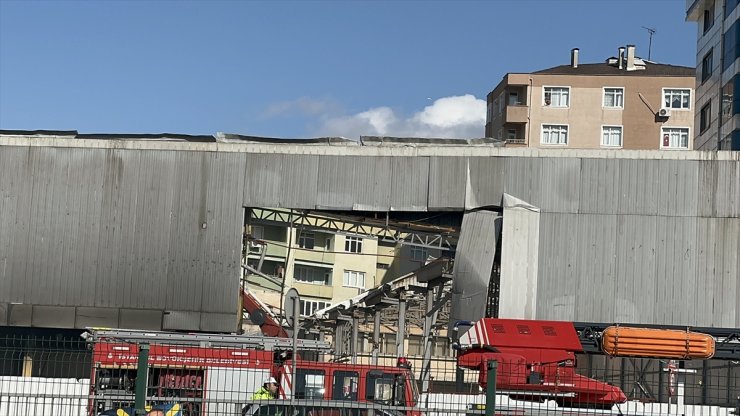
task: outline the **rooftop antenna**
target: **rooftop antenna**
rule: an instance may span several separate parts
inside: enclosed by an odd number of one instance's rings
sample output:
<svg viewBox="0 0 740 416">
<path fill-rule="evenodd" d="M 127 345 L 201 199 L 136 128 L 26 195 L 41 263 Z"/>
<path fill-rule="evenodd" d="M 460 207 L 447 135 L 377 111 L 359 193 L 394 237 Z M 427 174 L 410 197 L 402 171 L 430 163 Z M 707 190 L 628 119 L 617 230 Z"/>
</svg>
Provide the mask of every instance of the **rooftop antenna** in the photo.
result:
<svg viewBox="0 0 740 416">
<path fill-rule="evenodd" d="M 656 33 L 656 29 L 643 26 L 641 27 L 649 32 L 649 42 L 648 57 L 648 61 L 652 60 L 651 59 L 651 52 L 652 38 L 655 33 Z"/>
</svg>

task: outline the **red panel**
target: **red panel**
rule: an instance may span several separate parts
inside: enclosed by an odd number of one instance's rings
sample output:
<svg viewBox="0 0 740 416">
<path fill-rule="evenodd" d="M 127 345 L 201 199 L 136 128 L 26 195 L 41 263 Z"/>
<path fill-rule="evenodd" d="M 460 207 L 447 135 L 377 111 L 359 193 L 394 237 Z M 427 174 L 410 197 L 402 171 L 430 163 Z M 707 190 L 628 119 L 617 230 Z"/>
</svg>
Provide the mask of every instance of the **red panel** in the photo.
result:
<svg viewBox="0 0 740 416">
<path fill-rule="evenodd" d="M 190 366 L 213 367 L 242 368 L 272 368 L 272 353 L 263 351 L 243 349 L 209 348 L 183 346 L 151 345 L 149 353 L 149 364 L 159 366 Z M 101 365 L 122 366 L 136 366 L 138 361 L 138 346 L 129 344 L 96 343 L 94 350 L 94 362 Z"/>
<path fill-rule="evenodd" d="M 564 350 L 574 352 L 579 352 L 583 350 L 578 336 L 571 322 L 559 321 L 525 320 L 484 318 L 477 322 L 482 326 L 484 344 L 498 349 L 513 348 L 531 348 Z"/>
</svg>

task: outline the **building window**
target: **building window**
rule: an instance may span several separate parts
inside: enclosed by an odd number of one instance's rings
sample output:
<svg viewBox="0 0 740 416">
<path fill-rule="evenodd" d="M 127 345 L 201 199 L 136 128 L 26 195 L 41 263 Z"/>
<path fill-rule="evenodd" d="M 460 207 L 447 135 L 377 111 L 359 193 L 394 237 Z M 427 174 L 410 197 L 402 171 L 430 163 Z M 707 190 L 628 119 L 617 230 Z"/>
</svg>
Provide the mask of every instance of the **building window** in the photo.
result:
<svg viewBox="0 0 740 416">
<path fill-rule="evenodd" d="M 734 108 L 733 103 L 735 99 L 735 78 L 740 79 L 740 75 L 736 75 L 736 76 L 732 78 L 723 86 L 721 96 L 721 107 L 720 112 L 721 114 L 720 125 L 723 125 L 727 122 L 731 120 L 735 112 L 739 110 Z"/>
<path fill-rule="evenodd" d="M 414 261 L 419 261 L 424 262 L 427 260 L 428 254 L 427 249 L 424 247 L 420 247 L 412 246 L 411 249 L 411 260 Z"/>
<path fill-rule="evenodd" d="M 544 97 L 543 103 L 545 106 L 556 107 L 569 107 L 569 87 L 544 87 Z"/>
<path fill-rule="evenodd" d="M 721 59 L 723 72 L 724 71 L 734 64 L 737 58 L 740 57 L 740 20 L 736 20 L 729 28 L 727 28 L 722 36 L 722 54 L 723 58 Z"/>
<path fill-rule="evenodd" d="M 296 265 L 294 268 L 294 280 L 298 282 L 321 285 L 329 285 L 330 279 L 330 273 L 323 269 L 305 266 Z"/>
<path fill-rule="evenodd" d="M 312 315 L 317 311 L 326 308 L 330 306 L 329 302 L 314 300 L 304 299 L 300 299 L 300 314 L 303 316 L 308 316 Z"/>
<path fill-rule="evenodd" d="M 661 147 L 671 149 L 688 149 L 689 128 L 662 128 L 662 138 Z"/>
<path fill-rule="evenodd" d="M 664 89 L 663 92 L 664 100 L 664 104 L 663 108 L 682 109 L 690 109 L 691 89 Z"/>
<path fill-rule="evenodd" d="M 541 143 L 551 145 L 567 145 L 568 139 L 568 126 L 564 125 L 542 125 L 542 132 Z"/>
<path fill-rule="evenodd" d="M 347 236 L 345 240 L 345 252 L 358 253 L 362 253 L 362 238 L 358 237 Z"/>
<path fill-rule="evenodd" d="M 604 93 L 603 106 L 606 108 L 623 108 L 624 104 L 624 88 L 604 88 Z"/>
<path fill-rule="evenodd" d="M 515 92 L 509 92 L 509 105 L 521 105 L 520 101 L 519 100 L 519 96 L 518 92 L 514 91 Z"/>
<path fill-rule="evenodd" d="M 702 61 L 702 82 L 704 82 L 711 77 L 713 68 L 713 48 L 710 48 L 709 52 L 705 55 Z"/>
<path fill-rule="evenodd" d="M 365 272 L 354 271 L 344 270 L 343 286 L 348 287 L 365 288 Z"/>
<path fill-rule="evenodd" d="M 622 130 L 623 130 L 621 126 L 602 126 L 602 134 L 601 145 L 607 147 L 622 147 Z"/>
<path fill-rule="evenodd" d="M 300 232 L 297 239 L 298 246 L 301 248 L 310 249 L 314 249 L 315 245 L 315 237 L 314 233 Z"/>
<path fill-rule="evenodd" d="M 703 20 L 703 33 L 707 33 L 714 23 L 715 17 L 714 18 L 715 12 L 715 7 L 713 1 L 710 7 L 704 11 Z"/>
<path fill-rule="evenodd" d="M 702 134 L 710 127 L 711 123 L 711 100 L 705 105 L 703 106 L 700 112 L 700 134 Z"/>
<path fill-rule="evenodd" d="M 507 140 L 514 140 L 517 138 L 516 135 L 516 130 L 514 129 L 508 129 L 507 132 Z"/>
<path fill-rule="evenodd" d="M 729 17 L 733 12 L 740 2 L 739 0 L 725 0 L 725 6 L 724 4 L 725 14 L 725 18 Z"/>
</svg>

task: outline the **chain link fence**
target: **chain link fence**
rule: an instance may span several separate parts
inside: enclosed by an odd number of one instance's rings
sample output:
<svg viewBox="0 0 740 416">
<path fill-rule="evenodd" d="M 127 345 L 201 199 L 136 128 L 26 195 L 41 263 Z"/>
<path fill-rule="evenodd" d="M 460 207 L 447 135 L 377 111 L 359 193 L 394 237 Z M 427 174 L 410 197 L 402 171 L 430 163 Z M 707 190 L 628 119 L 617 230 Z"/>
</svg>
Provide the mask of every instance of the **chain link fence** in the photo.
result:
<svg viewBox="0 0 740 416">
<path fill-rule="evenodd" d="M 358 355 L 354 360 L 335 361 L 331 351 L 307 344 L 296 349 L 299 359 L 294 362 L 291 348 L 279 343 L 257 345 L 231 337 L 228 343 L 218 343 L 224 336 L 193 335 L 171 343 L 153 332 L 146 342 L 113 337 L 84 339 L 78 334 L 56 334 L 30 331 L 0 335 L 0 415 L 78 416 L 144 414 L 178 416 L 433 416 L 574 414 L 733 416 L 740 405 L 740 362 L 713 360 L 677 361 L 613 358 L 596 355 L 579 355 L 574 363 L 536 363 L 519 362 L 513 357 L 479 371 L 459 366 L 454 358 L 431 359 L 430 381 L 425 392 L 420 389 L 422 357 L 410 357 L 400 360 L 392 355 Z"/>
</svg>

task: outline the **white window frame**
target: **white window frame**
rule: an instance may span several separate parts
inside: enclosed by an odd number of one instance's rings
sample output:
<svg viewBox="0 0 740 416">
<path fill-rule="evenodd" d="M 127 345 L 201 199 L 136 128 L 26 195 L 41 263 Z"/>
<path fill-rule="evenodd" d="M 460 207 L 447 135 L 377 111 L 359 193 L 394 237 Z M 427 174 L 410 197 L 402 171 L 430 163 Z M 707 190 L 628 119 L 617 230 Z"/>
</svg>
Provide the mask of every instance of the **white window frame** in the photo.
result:
<svg viewBox="0 0 740 416">
<path fill-rule="evenodd" d="M 569 142 L 569 124 L 546 124 L 542 123 L 541 126 L 541 130 L 540 141 L 541 145 L 548 146 L 567 146 Z M 550 127 L 565 127 L 565 139 L 566 137 L 565 143 L 548 143 L 544 141 L 545 126 Z"/>
<path fill-rule="evenodd" d="M 365 288 L 365 272 L 360 271 L 348 270 L 344 270 L 343 275 L 343 286 L 346 287 L 360 288 L 363 289 Z"/>
<path fill-rule="evenodd" d="M 331 272 L 318 270 L 319 268 L 301 265 L 294 265 L 293 272 L 293 281 L 301 283 L 323 286 L 327 286 L 331 285 Z M 322 272 L 324 273 L 322 281 L 318 281 L 313 278 L 320 277 Z"/>
<path fill-rule="evenodd" d="M 363 238 L 355 236 L 345 236 L 345 252 L 352 253 L 362 253 L 362 246 Z"/>
<path fill-rule="evenodd" d="M 669 127 L 662 127 L 660 133 L 660 148 L 667 150 L 686 150 L 690 149 L 691 145 L 691 128 L 687 126 L 673 126 Z M 663 137 L 666 130 L 685 130 L 687 139 L 686 142 L 686 147 L 664 146 L 663 141 Z M 670 136 L 669 138 L 669 144 L 670 142 Z"/>
<path fill-rule="evenodd" d="M 552 108 L 570 108 L 571 86 L 552 86 L 548 85 L 542 87 L 542 100 L 541 102 L 543 107 Z M 546 104 L 546 100 L 545 97 L 548 89 L 565 89 L 567 92 L 567 101 L 566 105 L 556 105 L 558 106 L 552 104 L 552 99 L 550 104 Z"/>
<path fill-rule="evenodd" d="M 622 125 L 601 125 L 601 134 L 600 143 L 601 147 L 608 148 L 622 148 L 624 141 L 624 130 Z M 620 143 L 618 145 L 608 144 L 604 143 L 604 134 L 606 129 L 619 129 L 619 139 Z"/>
<path fill-rule="evenodd" d="M 669 109 L 672 111 L 691 111 L 692 107 L 693 88 L 675 87 L 668 87 L 662 88 L 661 103 L 661 108 L 665 109 Z M 665 106 L 666 91 L 688 91 L 688 108 L 680 107 L 682 108 L 668 107 Z M 672 103 L 672 100 L 668 101 Z"/>
<path fill-rule="evenodd" d="M 602 108 L 607 109 L 614 109 L 623 110 L 624 108 L 625 91 L 624 87 L 602 87 Z M 606 103 L 607 90 L 621 90 L 621 106 L 607 106 Z"/>
<path fill-rule="evenodd" d="M 310 316 L 314 314 L 318 310 L 324 309 L 332 304 L 327 301 L 304 298 L 300 299 L 299 310 L 301 316 Z"/>
</svg>

